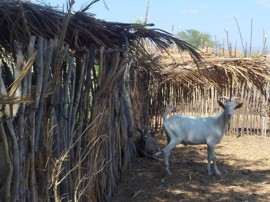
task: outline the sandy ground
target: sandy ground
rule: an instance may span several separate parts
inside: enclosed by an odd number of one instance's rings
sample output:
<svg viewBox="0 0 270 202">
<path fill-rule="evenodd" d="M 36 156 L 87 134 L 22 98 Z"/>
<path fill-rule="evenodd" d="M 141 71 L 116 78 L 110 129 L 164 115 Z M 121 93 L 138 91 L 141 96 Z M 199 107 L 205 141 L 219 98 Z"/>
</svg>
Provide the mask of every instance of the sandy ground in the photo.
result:
<svg viewBox="0 0 270 202">
<path fill-rule="evenodd" d="M 219 170 L 223 173 L 221 177 L 214 176 L 208 177 L 206 168 L 207 158 L 206 145 L 190 146 L 178 145 L 172 152 L 170 156 L 170 163 L 172 175 L 164 175 L 164 171 L 162 168 L 162 162 L 145 158 L 139 158 L 135 159 L 131 167 L 125 173 L 117 188 L 117 193 L 112 197 L 112 202 L 155 202 L 196 201 L 241 201 L 250 202 L 259 201 L 266 202 L 270 201 L 270 137 L 248 136 L 242 136 L 237 138 L 236 136 L 227 134 L 216 149 Z M 158 136 L 161 148 L 166 142 L 164 137 Z M 163 161 L 161 155 L 160 160 Z"/>
</svg>

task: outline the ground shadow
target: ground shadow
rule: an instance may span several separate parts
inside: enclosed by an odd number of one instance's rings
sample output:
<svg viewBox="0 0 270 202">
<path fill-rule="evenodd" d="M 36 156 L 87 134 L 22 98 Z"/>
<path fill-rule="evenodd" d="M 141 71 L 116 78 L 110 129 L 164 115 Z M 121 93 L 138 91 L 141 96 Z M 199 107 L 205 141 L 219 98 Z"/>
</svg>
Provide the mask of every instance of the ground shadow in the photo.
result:
<svg viewBox="0 0 270 202">
<path fill-rule="evenodd" d="M 164 175 L 162 166 L 162 162 L 144 158 L 137 158 L 133 163 L 131 167 L 124 175 L 117 189 L 117 192 L 112 200 L 113 202 L 130 201 L 153 201 L 157 202 L 162 201 L 248 201 L 270 201 L 270 166 L 269 159 L 264 160 L 259 154 L 257 159 L 249 160 L 236 154 L 226 154 L 225 149 L 228 150 L 228 145 L 222 146 L 222 143 L 217 150 L 218 162 L 218 166 L 222 173 L 222 177 L 211 176 L 210 178 L 207 174 L 206 165 L 206 146 L 179 146 L 172 151 L 170 158 L 171 171 L 174 175 Z M 268 139 L 266 144 L 270 144 L 270 139 Z M 245 149 L 245 144 L 242 148 Z"/>
</svg>

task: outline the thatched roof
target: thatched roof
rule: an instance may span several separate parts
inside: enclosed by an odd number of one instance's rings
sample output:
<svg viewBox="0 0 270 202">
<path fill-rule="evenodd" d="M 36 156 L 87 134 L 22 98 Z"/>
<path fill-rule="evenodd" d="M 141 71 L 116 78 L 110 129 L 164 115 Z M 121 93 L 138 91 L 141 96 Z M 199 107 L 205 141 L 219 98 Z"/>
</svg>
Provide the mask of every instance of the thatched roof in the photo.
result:
<svg viewBox="0 0 270 202">
<path fill-rule="evenodd" d="M 43 6 L 27 2 L 13 3 L 0 1 L 0 29 L 5 31 L 0 34 L 0 44 L 6 48 L 8 48 L 8 44 L 14 40 L 18 40 L 22 43 L 27 44 L 31 35 L 40 36 L 47 38 L 53 38 L 56 36 L 60 36 L 63 41 L 69 44 L 70 48 L 77 50 L 88 47 L 94 43 L 98 46 L 103 46 L 108 49 L 123 49 L 126 47 L 122 47 L 123 41 L 129 44 L 131 49 L 135 48 L 135 52 L 139 50 L 135 47 L 142 45 L 141 39 L 147 39 L 153 42 L 159 48 L 163 49 L 169 47 L 173 42 L 182 50 L 186 50 L 191 53 L 195 60 L 201 60 L 200 56 L 191 45 L 174 37 L 170 34 L 162 30 L 156 29 L 146 29 L 145 27 L 153 26 L 153 24 L 142 25 L 133 23 L 120 23 L 108 22 L 96 19 L 93 14 L 86 12 L 91 4 L 81 11 L 71 13 L 71 8 L 67 14 L 49 6 Z M 96 0 L 91 3 L 97 2 Z"/>
<path fill-rule="evenodd" d="M 202 58 L 195 48 L 189 44 L 160 29 L 148 29 L 154 24 L 148 24 L 144 25 L 132 23 L 107 22 L 102 20 L 96 19 L 93 14 L 87 12 L 88 8 L 97 1 L 94 1 L 81 11 L 71 13 L 70 9 L 68 13 L 61 11 L 49 6 L 43 6 L 27 2 L 14 3 L 0 2 L 0 30 L 6 30 L 0 34 L 0 44 L 7 50 L 13 51 L 12 41 L 16 40 L 23 44 L 27 47 L 31 35 L 40 36 L 47 38 L 53 38 L 57 36 L 71 48 L 77 51 L 84 51 L 84 47 L 93 46 L 94 43 L 97 48 L 104 47 L 107 52 L 116 50 L 124 53 L 129 49 L 129 53 L 137 58 L 137 65 L 146 69 L 149 73 L 161 75 L 164 82 L 171 82 L 179 84 L 187 83 L 189 85 L 196 85 L 202 83 L 212 85 L 219 87 L 227 86 L 233 80 L 244 80 L 248 83 L 253 84 L 261 88 L 269 78 L 267 66 L 263 60 L 251 59 L 208 60 L 203 62 Z M 179 56 L 175 57 L 171 55 L 165 57 L 169 58 L 170 62 L 164 62 L 156 53 L 151 55 L 145 48 L 145 41 L 155 45 L 157 50 L 162 52 L 162 57 L 168 53 L 167 48 L 174 44 L 181 50 L 185 50 L 191 55 L 190 59 L 186 60 Z M 197 69 L 199 63 L 204 65 Z"/>
<path fill-rule="evenodd" d="M 167 57 L 160 57 L 161 65 L 165 68 L 161 71 L 164 77 L 164 82 L 178 85 L 195 86 L 202 84 L 208 86 L 214 86 L 218 88 L 223 88 L 230 87 L 233 81 L 233 87 L 235 87 L 242 82 L 246 83 L 250 87 L 254 84 L 258 89 L 263 90 L 266 83 L 270 81 L 270 68 L 269 61 L 265 57 L 259 56 L 251 58 L 224 58 L 213 56 L 209 57 L 202 54 L 204 61 L 203 65 L 198 69 L 189 56 L 179 58 L 179 56 L 173 58 L 175 59 L 173 60 Z"/>
</svg>

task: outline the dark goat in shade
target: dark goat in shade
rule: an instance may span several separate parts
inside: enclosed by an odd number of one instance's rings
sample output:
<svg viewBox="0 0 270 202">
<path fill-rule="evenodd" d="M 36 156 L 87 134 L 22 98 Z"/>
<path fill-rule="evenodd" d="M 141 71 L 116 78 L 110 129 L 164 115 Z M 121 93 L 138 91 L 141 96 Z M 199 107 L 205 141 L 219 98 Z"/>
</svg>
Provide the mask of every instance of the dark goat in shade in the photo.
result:
<svg viewBox="0 0 270 202">
<path fill-rule="evenodd" d="M 150 132 L 148 128 L 144 126 L 141 128 L 137 128 L 137 129 L 140 133 L 140 135 L 138 139 L 136 141 L 136 148 L 139 155 L 143 157 L 147 157 L 152 158 L 158 160 L 155 158 L 155 154 L 160 150 L 158 146 L 158 143 L 154 135 L 154 133 Z"/>
</svg>

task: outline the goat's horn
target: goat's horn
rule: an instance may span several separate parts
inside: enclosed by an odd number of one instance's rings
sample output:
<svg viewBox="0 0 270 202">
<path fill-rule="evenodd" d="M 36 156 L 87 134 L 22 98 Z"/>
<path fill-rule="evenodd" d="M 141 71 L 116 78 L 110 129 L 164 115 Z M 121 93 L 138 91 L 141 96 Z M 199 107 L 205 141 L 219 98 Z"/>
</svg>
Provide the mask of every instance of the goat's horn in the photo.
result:
<svg viewBox="0 0 270 202">
<path fill-rule="evenodd" d="M 221 98 L 228 100 L 231 99 L 229 97 L 223 96 Z"/>
<path fill-rule="evenodd" d="M 231 97 L 231 100 L 234 101 L 236 99 L 241 98 L 236 96 L 235 97 Z"/>
</svg>

